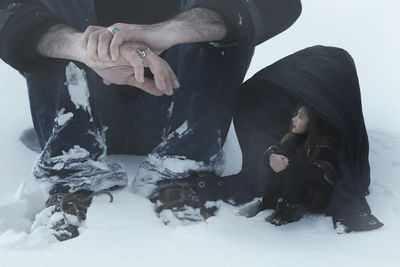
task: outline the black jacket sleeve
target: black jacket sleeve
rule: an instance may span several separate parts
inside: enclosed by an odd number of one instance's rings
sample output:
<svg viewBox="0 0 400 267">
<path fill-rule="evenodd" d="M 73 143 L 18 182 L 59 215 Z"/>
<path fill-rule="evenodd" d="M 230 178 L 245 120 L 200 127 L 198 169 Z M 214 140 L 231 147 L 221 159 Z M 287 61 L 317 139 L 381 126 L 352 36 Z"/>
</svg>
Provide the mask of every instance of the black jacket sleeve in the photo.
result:
<svg viewBox="0 0 400 267">
<path fill-rule="evenodd" d="M 331 137 L 326 137 L 322 143 L 316 147 L 318 154 L 310 160 L 296 157 L 289 159 L 289 165 L 297 165 L 298 167 L 303 168 L 305 172 L 309 178 L 324 181 L 330 184 L 334 187 L 341 175 L 341 172 L 339 167 L 338 160 L 337 150 L 338 148 L 335 139 Z M 324 141 L 328 139 L 328 142 Z"/>
<path fill-rule="evenodd" d="M 36 46 L 42 34 L 52 26 L 58 24 L 66 24 L 63 20 L 57 17 L 53 14 L 44 6 L 37 1 L 23 0 L 0 0 L 0 58 L 8 64 L 18 70 L 23 72 L 32 70 L 41 65 L 48 58 L 40 57 L 36 52 Z"/>
<path fill-rule="evenodd" d="M 269 160 L 271 155 L 274 154 L 284 155 L 284 151 L 281 146 L 282 145 L 271 145 L 263 154 L 263 160 L 264 166 L 269 166 Z"/>
<path fill-rule="evenodd" d="M 300 16 L 302 8 L 300 0 L 197 0 L 193 7 L 201 7 L 210 9 L 216 11 L 222 16 L 228 28 L 228 36 L 219 44 L 229 46 L 255 46 L 271 38 L 289 28 L 297 19 Z"/>
</svg>

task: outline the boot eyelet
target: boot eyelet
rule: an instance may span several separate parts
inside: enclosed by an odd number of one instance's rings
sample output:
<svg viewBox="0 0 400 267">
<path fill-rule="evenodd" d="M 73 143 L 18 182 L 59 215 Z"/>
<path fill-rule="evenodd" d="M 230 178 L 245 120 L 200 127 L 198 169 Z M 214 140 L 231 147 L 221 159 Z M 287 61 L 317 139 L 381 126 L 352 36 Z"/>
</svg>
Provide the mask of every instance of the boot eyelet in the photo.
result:
<svg viewBox="0 0 400 267">
<path fill-rule="evenodd" d="M 224 183 L 224 181 L 218 181 L 217 185 L 218 184 L 220 186 L 222 186 Z"/>
<path fill-rule="evenodd" d="M 360 212 L 359 215 L 361 217 L 365 217 L 369 215 L 365 212 Z"/>
<path fill-rule="evenodd" d="M 206 184 L 204 181 L 200 181 L 199 180 L 198 185 L 200 188 L 205 188 Z"/>
<path fill-rule="evenodd" d="M 377 224 L 378 223 L 374 220 L 371 220 L 367 223 L 372 226 Z"/>
<path fill-rule="evenodd" d="M 21 4 L 15 2 L 10 4 L 9 4 L 7 8 L 10 12 L 12 12 L 16 10 L 16 9 L 20 7 Z"/>
</svg>

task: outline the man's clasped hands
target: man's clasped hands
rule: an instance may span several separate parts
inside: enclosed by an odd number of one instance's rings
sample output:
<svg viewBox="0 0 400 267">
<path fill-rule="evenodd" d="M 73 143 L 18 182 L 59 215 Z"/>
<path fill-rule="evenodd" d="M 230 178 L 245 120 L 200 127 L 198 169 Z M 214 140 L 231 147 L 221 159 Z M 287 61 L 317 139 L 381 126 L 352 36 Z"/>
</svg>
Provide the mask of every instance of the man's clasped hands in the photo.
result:
<svg viewBox="0 0 400 267">
<path fill-rule="evenodd" d="M 168 38 L 168 34 L 163 33 L 163 29 L 157 28 L 157 26 L 138 25 L 117 23 L 109 27 L 93 26 L 89 26 L 82 35 L 81 40 L 81 45 L 83 49 L 83 62 L 101 76 L 105 84 L 114 84 L 135 86 L 153 95 L 159 96 L 164 94 L 169 95 L 173 95 L 173 88 L 179 88 L 180 85 L 174 72 L 167 62 L 159 56 L 163 52 L 174 45 L 174 40 Z M 144 68 L 149 68 L 154 77 L 154 80 L 144 76 Z"/>
</svg>

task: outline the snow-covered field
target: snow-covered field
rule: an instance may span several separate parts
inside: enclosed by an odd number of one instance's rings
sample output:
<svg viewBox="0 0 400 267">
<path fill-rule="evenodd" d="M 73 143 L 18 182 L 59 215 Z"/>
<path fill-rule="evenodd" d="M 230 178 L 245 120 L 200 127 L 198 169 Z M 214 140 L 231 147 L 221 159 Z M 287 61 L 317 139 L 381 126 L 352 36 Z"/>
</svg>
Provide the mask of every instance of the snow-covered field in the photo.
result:
<svg viewBox="0 0 400 267">
<path fill-rule="evenodd" d="M 364 112 L 370 143 L 370 160 L 372 171 L 371 195 L 367 198 L 374 213 L 386 226 L 373 232 L 343 234 L 339 235 L 333 229 L 330 218 L 318 216 L 309 216 L 299 222 L 280 227 L 276 227 L 263 221 L 268 211 L 250 219 L 235 215 L 236 208 L 223 204 L 216 217 L 209 218 L 206 223 L 184 226 L 165 226 L 154 214 L 152 204 L 147 200 L 124 190 L 114 193 L 115 201 L 110 204 L 106 196 L 97 196 L 88 212 L 88 218 L 80 230 L 81 234 L 78 238 L 61 243 L 38 231 L 31 233 L 30 229 L 36 213 L 43 209 L 45 198 L 31 176 L 32 165 L 38 155 L 25 147 L 19 140 L 20 132 L 32 126 L 24 79 L 16 72 L 0 61 L 0 267 L 61 266 L 255 266 L 399 266 L 400 258 L 397 239 L 400 235 L 400 105 L 400 62 L 400 35 L 395 25 L 399 25 L 398 15 L 400 4 L 399 0 L 383 0 L 378 2 L 370 0 L 303 0 L 303 14 L 297 23 L 283 34 L 258 47 L 248 77 L 267 65 L 291 53 L 311 45 L 319 44 L 343 47 L 353 55 L 359 72 Z M 225 149 L 227 160 L 225 174 L 235 173 L 241 168 L 241 156 L 235 135 L 231 130 Z M 135 156 L 112 156 L 113 161 L 124 163 L 131 181 L 142 158 Z"/>
</svg>

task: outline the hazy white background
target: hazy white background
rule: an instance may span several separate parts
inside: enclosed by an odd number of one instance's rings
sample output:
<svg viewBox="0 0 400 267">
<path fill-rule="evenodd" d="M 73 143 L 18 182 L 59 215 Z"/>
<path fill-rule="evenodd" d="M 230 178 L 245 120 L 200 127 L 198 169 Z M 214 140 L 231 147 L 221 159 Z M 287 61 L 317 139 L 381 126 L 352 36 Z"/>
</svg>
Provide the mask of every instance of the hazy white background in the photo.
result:
<svg viewBox="0 0 400 267">
<path fill-rule="evenodd" d="M 368 199 L 374 214 L 386 224 L 383 228 L 370 232 L 339 235 L 334 232 L 330 218 L 318 216 L 308 216 L 299 222 L 280 227 L 276 227 L 265 222 L 267 211 L 251 219 L 236 216 L 234 207 L 223 205 L 216 217 L 211 218 L 205 223 L 188 226 L 164 226 L 155 215 L 150 202 L 125 190 L 115 193 L 115 202 L 109 205 L 106 197 L 96 197 L 88 213 L 88 218 L 80 230 L 80 237 L 60 244 L 44 233 L 30 232 L 30 227 L 36 213 L 43 208 L 45 197 L 31 178 L 31 167 L 38 155 L 23 146 L 18 139 L 20 133 L 31 125 L 25 82 L 17 72 L 0 61 L 0 267 L 58 266 L 223 266 L 353 266 L 385 266 L 393 267 L 399 265 L 398 239 L 400 235 L 400 107 L 399 24 L 400 1 L 396 0 L 303 0 L 303 13 L 299 20 L 287 31 L 257 48 L 248 76 L 279 59 L 303 48 L 318 44 L 341 47 L 349 51 L 354 57 L 359 75 L 365 119 L 370 141 L 370 159 L 372 175 L 371 193 Z M 238 172 L 241 164 L 241 154 L 233 130 L 224 148 L 227 155 L 226 174 Z M 112 160 L 124 163 L 131 181 L 142 158 L 134 156 L 113 156 Z"/>
</svg>

